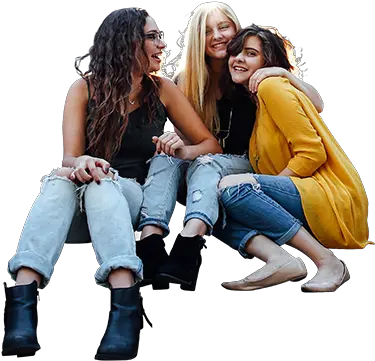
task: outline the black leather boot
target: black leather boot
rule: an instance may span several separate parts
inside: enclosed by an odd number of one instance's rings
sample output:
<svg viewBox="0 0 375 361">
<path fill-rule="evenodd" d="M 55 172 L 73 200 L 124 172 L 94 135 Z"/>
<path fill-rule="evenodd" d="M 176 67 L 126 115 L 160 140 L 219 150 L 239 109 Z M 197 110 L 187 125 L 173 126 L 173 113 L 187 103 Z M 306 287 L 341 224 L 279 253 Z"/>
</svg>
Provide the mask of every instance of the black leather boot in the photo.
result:
<svg viewBox="0 0 375 361">
<path fill-rule="evenodd" d="M 140 331 L 143 327 L 143 316 L 145 316 L 147 322 L 153 327 L 143 311 L 142 298 L 139 291 L 140 287 L 138 283 L 129 288 L 123 288 L 111 289 L 111 309 L 109 314 L 109 318 L 106 330 L 96 354 L 95 359 L 100 360 L 130 360 L 137 356 L 138 350 Z"/>
<path fill-rule="evenodd" d="M 136 252 L 138 257 L 142 260 L 143 264 L 143 276 L 144 278 L 140 285 L 142 287 L 151 284 L 154 290 L 167 289 L 169 288 L 169 283 L 167 280 L 157 279 L 155 277 L 160 267 L 165 263 L 168 258 L 168 255 L 165 249 L 165 244 L 162 235 L 153 234 L 141 240 L 136 242 Z"/>
<path fill-rule="evenodd" d="M 18 357 L 29 356 L 33 356 L 40 348 L 37 338 L 36 330 L 38 321 L 37 310 L 37 299 L 38 293 L 36 280 L 28 285 L 20 285 L 8 288 L 4 282 L 6 298 L 5 310 L 4 314 L 5 332 L 2 348 L 2 356 L 18 355 Z"/>
<path fill-rule="evenodd" d="M 202 260 L 200 252 L 203 247 L 206 247 L 204 238 L 198 235 L 193 237 L 185 237 L 178 235 L 166 263 L 160 268 L 157 278 L 159 281 L 166 280 L 173 283 L 181 284 L 180 289 L 194 291 L 196 286 L 197 279 Z"/>
</svg>

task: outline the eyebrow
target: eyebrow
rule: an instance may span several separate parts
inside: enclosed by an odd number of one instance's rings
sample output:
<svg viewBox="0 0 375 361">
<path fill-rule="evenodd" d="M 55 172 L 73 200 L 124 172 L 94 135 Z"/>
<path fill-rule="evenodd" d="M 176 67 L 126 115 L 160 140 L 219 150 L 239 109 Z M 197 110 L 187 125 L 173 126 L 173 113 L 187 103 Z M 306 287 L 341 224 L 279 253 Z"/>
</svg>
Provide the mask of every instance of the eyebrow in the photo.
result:
<svg viewBox="0 0 375 361">
<path fill-rule="evenodd" d="M 151 30 L 146 33 L 146 34 L 157 33 L 161 32 L 157 30 Z"/>
<path fill-rule="evenodd" d="M 231 24 L 231 21 L 227 20 L 223 21 L 222 21 L 217 24 L 219 26 L 223 24 L 227 24 L 225 23 L 230 24 Z M 206 30 L 207 28 L 211 28 L 212 27 L 206 26 Z"/>
<path fill-rule="evenodd" d="M 260 51 L 258 49 L 250 47 L 245 47 L 244 50 L 248 51 L 249 50 L 253 50 L 257 52 L 258 54 Z"/>
</svg>

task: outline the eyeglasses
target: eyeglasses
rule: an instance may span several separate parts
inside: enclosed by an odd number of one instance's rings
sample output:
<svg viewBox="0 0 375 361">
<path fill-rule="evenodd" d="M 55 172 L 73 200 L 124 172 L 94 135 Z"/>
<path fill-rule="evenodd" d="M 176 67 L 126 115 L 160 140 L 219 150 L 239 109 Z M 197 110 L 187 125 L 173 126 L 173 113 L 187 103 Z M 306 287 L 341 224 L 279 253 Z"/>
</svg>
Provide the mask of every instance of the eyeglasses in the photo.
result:
<svg viewBox="0 0 375 361">
<path fill-rule="evenodd" d="M 158 32 L 156 32 L 144 34 L 144 38 L 147 39 L 151 40 L 153 41 L 155 45 L 157 45 L 161 42 L 164 42 L 164 32 L 162 31 Z"/>
</svg>

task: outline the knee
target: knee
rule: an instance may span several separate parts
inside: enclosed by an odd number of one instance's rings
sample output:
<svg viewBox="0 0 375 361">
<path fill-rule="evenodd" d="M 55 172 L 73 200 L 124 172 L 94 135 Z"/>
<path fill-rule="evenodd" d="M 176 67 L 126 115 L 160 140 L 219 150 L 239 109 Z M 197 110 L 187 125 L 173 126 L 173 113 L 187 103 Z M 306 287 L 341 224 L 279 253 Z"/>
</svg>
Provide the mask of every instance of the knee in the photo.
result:
<svg viewBox="0 0 375 361">
<path fill-rule="evenodd" d="M 249 173 L 245 173 L 247 174 L 235 174 L 226 176 L 222 178 L 219 184 L 219 189 L 221 190 L 227 187 L 229 187 L 237 185 L 249 183 L 252 184 L 257 184 L 257 182 L 253 175 Z"/>
</svg>

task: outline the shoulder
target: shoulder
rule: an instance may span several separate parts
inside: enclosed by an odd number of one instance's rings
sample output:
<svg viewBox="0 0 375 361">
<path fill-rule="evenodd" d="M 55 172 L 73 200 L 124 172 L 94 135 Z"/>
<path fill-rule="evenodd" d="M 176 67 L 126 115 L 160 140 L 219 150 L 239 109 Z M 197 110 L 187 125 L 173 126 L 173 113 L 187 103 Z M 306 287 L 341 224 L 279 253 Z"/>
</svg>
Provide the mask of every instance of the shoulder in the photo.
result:
<svg viewBox="0 0 375 361">
<path fill-rule="evenodd" d="M 161 77 L 160 80 L 160 98 L 163 104 L 166 106 L 172 101 L 181 95 L 182 93 L 178 86 L 171 80 L 170 79 L 165 77 Z"/>
<path fill-rule="evenodd" d="M 258 88 L 258 96 L 262 97 L 270 95 L 280 95 L 280 92 L 287 91 L 293 91 L 293 87 L 290 83 L 288 79 L 281 77 L 270 77 L 268 78 L 267 78 L 261 82 Z"/>
<path fill-rule="evenodd" d="M 70 86 L 68 93 L 68 96 L 70 96 L 78 98 L 77 100 L 88 101 L 88 85 L 87 81 L 81 78 L 77 80 Z"/>
</svg>

